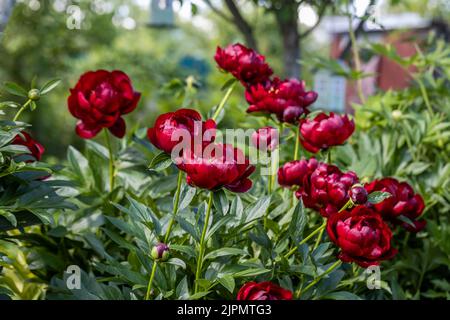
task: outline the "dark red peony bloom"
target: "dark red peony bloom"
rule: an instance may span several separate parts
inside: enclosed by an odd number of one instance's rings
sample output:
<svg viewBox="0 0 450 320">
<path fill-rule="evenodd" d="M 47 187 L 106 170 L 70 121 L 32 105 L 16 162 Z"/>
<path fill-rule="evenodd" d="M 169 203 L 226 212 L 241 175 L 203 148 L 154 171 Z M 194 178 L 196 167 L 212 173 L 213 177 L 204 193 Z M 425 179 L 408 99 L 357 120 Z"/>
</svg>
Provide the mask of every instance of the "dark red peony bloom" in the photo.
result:
<svg viewBox="0 0 450 320">
<path fill-rule="evenodd" d="M 248 178 L 253 172 L 255 168 L 244 155 L 242 151 L 227 144 L 209 144 L 200 155 L 194 152 L 186 152 L 176 161 L 179 169 L 187 173 L 187 182 L 189 185 L 211 190 L 216 190 L 224 187 L 229 190 L 235 192 L 247 192 L 252 186 L 252 181 Z"/>
<path fill-rule="evenodd" d="M 223 49 L 218 46 L 214 58 L 220 68 L 225 71 L 230 73 L 245 85 L 249 85 L 266 82 L 272 74 L 274 72 L 265 61 L 265 57 L 259 54 L 253 50 L 244 46 L 238 43 L 236 44 L 230 45 Z"/>
<path fill-rule="evenodd" d="M 129 77 L 123 71 L 113 71 L 100 70 L 96 71 L 90 71 L 82 75 L 74 88 L 70 90 L 71 94 L 68 99 L 69 110 L 73 116 L 79 120 L 76 127 L 76 132 L 81 138 L 88 139 L 95 137 L 103 128 L 107 128 L 117 137 L 121 138 L 125 135 L 126 125 L 122 116 L 131 112 L 135 109 L 140 98 L 140 93 L 134 91 Z"/>
<path fill-rule="evenodd" d="M 283 122 L 294 123 L 298 120 L 300 116 L 309 112 L 307 108 L 310 105 L 317 99 L 317 93 L 313 91 L 305 91 L 305 85 L 303 81 L 299 81 L 296 79 L 283 80 L 282 82 L 279 78 L 275 78 L 271 81 L 269 81 L 252 86 L 247 89 L 245 95 L 247 101 L 250 105 L 246 112 L 252 113 L 255 112 L 275 114 L 279 120 Z"/>
<path fill-rule="evenodd" d="M 303 187 L 308 185 L 308 181 L 312 173 L 318 167 L 318 162 L 315 158 L 306 159 L 292 161 L 285 164 L 278 170 L 278 183 L 282 186 L 286 187 L 297 186 Z"/>
<path fill-rule="evenodd" d="M 369 193 L 376 191 L 390 192 L 391 196 L 380 203 L 373 205 L 375 210 L 381 214 L 383 218 L 395 224 L 400 224 L 407 230 L 411 232 L 417 232 L 422 230 L 426 225 L 426 220 L 415 220 L 420 217 L 425 207 L 423 199 L 420 194 L 415 194 L 413 189 L 407 182 L 400 182 L 393 178 L 385 178 L 374 181 L 364 186 Z M 409 223 L 403 222 L 398 219 L 399 216 L 404 216 L 411 220 L 414 224 L 413 228 Z"/>
<path fill-rule="evenodd" d="M 349 211 L 344 211 L 335 214 L 330 217 L 327 222 L 327 231 L 331 241 L 341 248 L 339 258 L 345 262 L 354 262 L 364 268 L 373 265 L 378 265 L 380 261 L 392 258 L 398 251 L 391 247 L 391 243 L 392 233 L 389 227 L 383 220 L 380 214 L 374 210 L 365 206 L 358 206 Z"/>
<path fill-rule="evenodd" d="M 279 141 L 279 135 L 278 130 L 270 126 L 268 126 L 259 129 L 252 134 L 252 144 L 259 150 L 264 151 L 268 151 L 266 150 L 272 151 L 278 147 Z"/>
<path fill-rule="evenodd" d="M 148 137 L 151 143 L 159 149 L 169 154 L 175 146 L 183 140 L 183 132 L 180 130 L 185 130 L 184 132 L 190 136 L 190 145 L 185 147 L 193 148 L 196 142 L 200 143 L 204 146 L 212 142 L 215 136 L 216 123 L 212 119 L 202 122 L 202 117 L 197 111 L 190 109 L 180 109 L 174 112 L 171 112 L 160 115 L 156 120 L 153 128 L 149 128 L 147 132 Z M 174 132 L 177 134 L 173 136 Z"/>
<path fill-rule="evenodd" d="M 285 289 L 271 282 L 267 281 L 259 283 L 253 282 L 249 282 L 243 285 L 239 291 L 237 295 L 237 300 L 292 300 L 293 295 L 291 291 Z"/>
<path fill-rule="evenodd" d="M 12 140 L 11 144 L 16 145 L 21 145 L 27 147 L 31 154 L 36 160 L 36 161 L 40 161 L 45 150 L 45 149 L 42 144 L 41 144 L 35 140 L 27 133 L 23 131 L 22 130 L 21 135 L 16 135 L 14 139 Z M 28 160 L 27 162 L 33 162 L 32 160 Z"/>
<path fill-rule="evenodd" d="M 301 136 L 300 140 L 304 148 L 312 153 L 316 153 L 322 149 L 326 149 L 330 147 L 343 144 L 351 135 L 354 131 L 355 127 L 354 121 L 349 119 L 347 115 L 340 116 L 331 112 L 329 116 L 324 113 L 317 115 L 313 120 L 309 119 L 302 119 L 300 122 L 300 128 Z"/>
<path fill-rule="evenodd" d="M 308 178 L 310 179 L 304 179 L 303 184 L 296 193 L 297 197 L 302 199 L 305 206 L 319 211 L 323 217 L 328 217 L 336 213 L 346 204 L 349 199 L 348 191 L 354 184 L 358 183 L 358 177 L 354 172 L 350 171 L 345 173 L 340 171 L 338 167 L 324 163 L 319 163 L 317 167 Z"/>
</svg>

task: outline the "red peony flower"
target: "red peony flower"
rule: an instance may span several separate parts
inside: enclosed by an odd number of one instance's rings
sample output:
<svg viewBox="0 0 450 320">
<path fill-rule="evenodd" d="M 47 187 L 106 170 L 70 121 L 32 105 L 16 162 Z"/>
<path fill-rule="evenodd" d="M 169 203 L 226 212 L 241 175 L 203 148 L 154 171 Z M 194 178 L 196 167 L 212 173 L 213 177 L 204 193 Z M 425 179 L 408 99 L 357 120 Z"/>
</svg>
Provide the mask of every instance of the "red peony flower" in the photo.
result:
<svg viewBox="0 0 450 320">
<path fill-rule="evenodd" d="M 354 120 L 349 120 L 347 115 L 340 116 L 331 112 L 329 116 L 324 113 L 321 113 L 312 120 L 308 119 L 301 119 L 299 129 L 301 133 L 300 141 L 305 149 L 313 153 L 316 153 L 322 149 L 326 149 L 330 147 L 343 144 L 352 134 L 355 128 Z"/>
<path fill-rule="evenodd" d="M 215 136 L 216 123 L 211 118 L 202 123 L 202 117 L 197 111 L 190 109 L 180 109 L 174 112 L 171 112 L 160 115 L 156 120 L 153 128 L 148 129 L 147 134 L 150 141 L 155 147 L 167 153 L 171 153 L 172 149 L 179 143 L 181 142 L 184 136 L 181 130 L 186 130 L 184 133 L 189 134 L 190 145 L 185 147 L 194 148 L 194 143 L 198 142 L 205 146 L 213 141 Z"/>
<path fill-rule="evenodd" d="M 196 152 L 186 152 L 176 161 L 179 168 L 187 173 L 187 182 L 189 185 L 211 190 L 216 190 L 224 187 L 233 192 L 246 192 L 252 187 L 252 181 L 248 178 L 256 168 L 250 164 L 249 161 L 242 152 L 242 151 L 227 144 L 209 144 L 199 156 Z"/>
<path fill-rule="evenodd" d="M 266 82 L 272 74 L 274 72 L 265 61 L 265 57 L 259 54 L 253 50 L 244 46 L 238 43 L 236 44 L 230 45 L 223 49 L 218 46 L 214 58 L 220 68 L 225 71 L 230 73 L 245 85 L 249 85 Z"/>
<path fill-rule="evenodd" d="M 103 128 L 107 128 L 117 137 L 121 138 L 125 135 L 126 125 L 122 115 L 130 113 L 135 109 L 140 98 L 140 93 L 134 91 L 131 81 L 127 75 L 121 71 L 111 71 L 99 70 L 97 71 L 90 71 L 82 75 L 74 88 L 70 90 L 71 94 L 68 99 L 69 110 L 73 116 L 79 120 L 76 127 L 76 132 L 81 138 L 88 139 L 95 137 Z"/>
<path fill-rule="evenodd" d="M 270 126 L 268 126 L 259 129 L 252 134 L 252 143 L 258 150 L 265 151 L 270 150 L 268 151 L 273 151 L 278 146 L 279 142 L 279 135 L 278 130 Z"/>
<path fill-rule="evenodd" d="M 247 101 L 250 105 L 246 112 L 252 113 L 257 112 L 275 114 L 279 120 L 283 122 L 294 123 L 298 120 L 301 115 L 309 112 L 307 108 L 310 105 L 317 99 L 317 93 L 313 91 L 305 91 L 305 85 L 303 81 L 299 81 L 295 79 L 291 79 L 282 81 L 278 78 L 274 78 L 272 81 L 268 81 L 265 83 L 260 83 L 252 86 L 247 89 L 245 95 Z"/>
<path fill-rule="evenodd" d="M 420 194 L 415 194 L 413 189 L 407 182 L 400 182 L 393 178 L 385 178 L 374 181 L 364 186 L 369 194 L 374 191 L 390 192 L 391 196 L 380 203 L 373 205 L 375 210 L 381 214 L 383 218 L 395 224 L 399 224 L 407 230 L 411 232 L 417 232 L 422 230 L 426 225 L 426 221 L 424 220 L 417 221 L 416 219 L 420 217 L 425 207 L 423 199 Z M 414 224 L 414 227 L 408 223 L 400 221 L 398 216 L 404 216 L 411 220 Z"/>
<path fill-rule="evenodd" d="M 311 174 L 318 166 L 318 162 L 315 158 L 311 158 L 307 160 L 304 159 L 292 161 L 285 164 L 278 170 L 278 183 L 282 186 L 286 187 L 297 186 L 303 187 L 307 185 Z"/>
<path fill-rule="evenodd" d="M 14 139 L 12 140 L 11 144 L 14 145 L 21 145 L 27 147 L 31 154 L 36 160 L 36 161 L 40 161 L 45 150 L 45 149 L 42 144 L 41 144 L 35 140 L 27 133 L 23 131 L 22 130 L 21 135 L 16 135 Z M 27 163 L 33 162 L 33 160 L 28 160 Z"/>
<path fill-rule="evenodd" d="M 380 214 L 374 210 L 365 206 L 358 206 L 349 211 L 344 211 L 335 214 L 330 217 L 327 222 L 327 231 L 330 238 L 341 250 L 339 257 L 343 262 L 354 262 L 364 268 L 373 265 L 378 265 L 380 261 L 390 259 L 398 252 L 391 247 L 391 243 L 392 233 L 388 226 L 383 220 Z"/>
<path fill-rule="evenodd" d="M 356 174 L 350 171 L 345 173 L 340 171 L 338 167 L 324 163 L 319 163 L 316 169 L 309 175 L 309 179 L 304 179 L 303 183 L 296 193 L 297 198 L 301 197 L 305 206 L 319 211 L 323 217 L 328 217 L 336 213 L 346 204 L 349 199 L 348 192 L 352 186 L 358 182 L 358 178 Z"/>
<path fill-rule="evenodd" d="M 243 285 L 239 291 L 237 295 L 237 300 L 292 300 L 292 292 L 281 287 L 271 282 L 267 281 L 268 282 L 255 283 L 257 282 L 249 282 Z"/>
</svg>

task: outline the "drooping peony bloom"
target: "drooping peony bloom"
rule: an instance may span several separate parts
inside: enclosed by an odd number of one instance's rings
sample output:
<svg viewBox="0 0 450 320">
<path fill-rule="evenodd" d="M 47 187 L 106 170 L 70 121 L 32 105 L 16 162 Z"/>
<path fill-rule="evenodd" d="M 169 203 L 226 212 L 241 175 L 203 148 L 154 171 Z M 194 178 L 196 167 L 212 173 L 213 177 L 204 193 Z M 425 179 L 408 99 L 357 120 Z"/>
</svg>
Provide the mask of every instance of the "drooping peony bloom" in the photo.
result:
<svg viewBox="0 0 450 320">
<path fill-rule="evenodd" d="M 299 129 L 301 133 L 300 141 L 305 149 L 313 153 L 316 153 L 322 149 L 326 149 L 330 147 L 343 144 L 351 135 L 354 131 L 355 127 L 354 121 L 349 119 L 347 115 L 340 116 L 331 112 L 329 116 L 322 112 L 313 119 L 301 119 Z"/>
<path fill-rule="evenodd" d="M 324 163 L 319 163 L 317 167 L 308 178 L 310 179 L 304 179 L 303 185 L 296 191 L 296 195 L 299 199 L 301 197 L 305 206 L 319 211 L 322 216 L 328 217 L 336 213 L 346 204 L 349 199 L 348 191 L 354 184 L 358 183 L 358 176 L 353 172 L 351 171 L 343 173 L 338 167 Z"/>
<path fill-rule="evenodd" d="M 313 91 L 305 91 L 305 85 L 303 81 L 298 81 L 297 79 L 281 80 L 277 77 L 272 80 L 249 87 L 245 92 L 246 99 L 250 106 L 246 111 L 250 113 L 256 112 L 261 113 L 275 114 L 280 122 L 296 123 L 301 115 L 309 113 L 307 107 L 317 100 L 317 93 Z"/>
<path fill-rule="evenodd" d="M 241 150 L 228 144 L 209 144 L 200 155 L 194 152 L 185 152 L 182 157 L 178 158 L 176 162 L 180 170 L 187 172 L 187 182 L 189 185 L 210 190 L 216 190 L 224 187 L 229 190 L 235 192 L 247 192 L 252 186 L 252 181 L 248 178 L 253 172 L 255 168 L 245 156 Z"/>
<path fill-rule="evenodd" d="M 23 131 L 22 130 L 21 135 L 16 135 L 14 139 L 12 140 L 11 144 L 14 145 L 21 145 L 27 147 L 31 154 L 36 160 L 36 161 L 40 161 L 45 150 L 45 149 L 42 144 L 41 144 L 35 140 L 27 133 Z M 25 162 L 33 162 L 33 160 L 29 160 Z"/>
<path fill-rule="evenodd" d="M 273 72 L 269 65 L 265 61 L 265 57 L 259 54 L 252 49 L 246 47 L 241 44 L 237 43 L 223 48 L 217 47 L 216 53 L 214 58 L 218 65 L 221 69 L 232 74 L 237 79 L 242 82 L 245 86 L 259 83 L 263 83 L 267 81 Z"/>
<path fill-rule="evenodd" d="M 305 159 L 292 161 L 285 164 L 278 170 L 278 183 L 282 186 L 287 187 L 296 186 L 305 187 L 309 184 L 309 180 L 310 176 L 314 171 L 317 167 L 319 163 L 315 158 L 311 158 L 307 160 Z"/>
<path fill-rule="evenodd" d="M 383 218 L 395 224 L 400 224 L 402 227 L 411 232 L 417 232 L 422 230 L 426 225 L 426 220 L 417 220 L 421 215 L 425 207 L 423 199 L 420 194 L 415 194 L 413 189 L 407 182 L 400 182 L 393 178 L 385 178 L 376 180 L 364 186 L 369 193 L 377 191 L 389 192 L 392 196 L 377 204 L 373 205 L 375 210 L 381 214 Z M 414 223 L 414 227 L 408 223 L 400 221 L 398 218 L 403 215 Z"/>
<path fill-rule="evenodd" d="M 327 222 L 327 231 L 330 238 L 341 250 L 339 257 L 343 262 L 354 262 L 364 268 L 373 265 L 377 265 L 383 260 L 391 259 L 398 251 L 391 246 L 392 233 L 389 227 L 383 220 L 380 214 L 374 210 L 365 206 L 358 206 L 349 211 L 344 211 L 331 215 Z"/>
<path fill-rule="evenodd" d="M 202 117 L 197 111 L 190 109 L 180 109 L 174 112 L 171 112 L 160 115 L 156 120 L 153 128 L 148 129 L 147 134 L 150 141 L 155 147 L 167 153 L 171 153 L 172 149 L 185 138 L 185 134 L 190 136 L 188 137 L 191 143 L 187 146 L 185 146 L 193 149 L 196 142 L 205 146 L 213 141 L 215 136 L 216 123 L 211 119 L 202 122 Z"/>
<path fill-rule="evenodd" d="M 69 110 L 73 116 L 79 120 L 76 127 L 76 132 L 81 138 L 88 139 L 95 137 L 103 128 L 107 128 L 116 137 L 121 138 L 125 135 L 126 125 L 122 116 L 131 112 L 135 109 L 140 98 L 140 93 L 134 91 L 129 77 L 123 71 L 113 71 L 100 70 L 96 71 L 89 71 L 82 75 L 74 88 L 70 90 L 71 93 L 68 99 Z"/>
<path fill-rule="evenodd" d="M 291 291 L 283 288 L 271 282 L 267 281 L 259 283 L 253 282 L 249 282 L 243 285 L 240 289 L 237 295 L 237 300 L 292 300 L 293 295 Z"/>
<path fill-rule="evenodd" d="M 252 134 L 252 143 L 258 150 L 265 151 L 272 151 L 276 149 L 279 143 L 279 135 L 278 130 L 270 126 L 268 126 L 259 129 Z"/>
</svg>

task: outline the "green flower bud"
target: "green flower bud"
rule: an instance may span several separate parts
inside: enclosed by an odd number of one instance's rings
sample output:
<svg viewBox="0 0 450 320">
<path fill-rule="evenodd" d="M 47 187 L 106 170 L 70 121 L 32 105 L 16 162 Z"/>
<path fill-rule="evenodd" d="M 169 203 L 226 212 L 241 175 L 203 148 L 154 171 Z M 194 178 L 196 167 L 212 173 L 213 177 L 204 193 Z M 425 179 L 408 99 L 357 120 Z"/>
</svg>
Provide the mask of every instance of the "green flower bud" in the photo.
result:
<svg viewBox="0 0 450 320">
<path fill-rule="evenodd" d="M 31 89 L 28 93 L 28 98 L 33 101 L 35 101 L 39 100 L 41 95 L 39 90 L 37 89 Z"/>
<path fill-rule="evenodd" d="M 401 119 L 403 114 L 402 113 L 400 110 L 396 110 L 392 111 L 392 116 L 395 121 L 396 119 L 396 121 Z"/>
</svg>

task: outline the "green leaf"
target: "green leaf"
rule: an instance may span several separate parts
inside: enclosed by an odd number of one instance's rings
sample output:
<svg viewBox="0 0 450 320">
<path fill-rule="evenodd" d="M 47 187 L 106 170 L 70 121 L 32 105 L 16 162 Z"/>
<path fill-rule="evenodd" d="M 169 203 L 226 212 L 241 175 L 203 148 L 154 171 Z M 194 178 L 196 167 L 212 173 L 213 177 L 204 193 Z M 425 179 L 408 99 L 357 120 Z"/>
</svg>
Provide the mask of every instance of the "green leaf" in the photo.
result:
<svg viewBox="0 0 450 320">
<path fill-rule="evenodd" d="M 5 210 L 0 210 L 0 216 L 2 216 L 10 222 L 14 227 L 17 227 L 17 220 L 15 216 L 11 212 L 3 211 Z"/>
<path fill-rule="evenodd" d="M 288 233 L 293 241 L 297 243 L 299 238 L 302 237 L 303 231 L 305 227 L 306 223 L 306 216 L 303 207 L 302 201 L 298 201 L 298 202 L 293 211 L 291 221 L 288 228 Z"/>
<path fill-rule="evenodd" d="M 214 192 L 213 197 L 213 202 L 214 206 L 218 212 L 224 215 L 228 212 L 229 206 L 229 202 L 225 193 L 223 189 Z"/>
<path fill-rule="evenodd" d="M 271 270 L 263 268 L 251 268 L 249 269 L 248 269 L 234 273 L 233 275 L 235 278 L 244 277 L 254 277 L 258 275 L 264 274 L 270 272 L 271 272 Z"/>
<path fill-rule="evenodd" d="M 53 79 L 44 84 L 40 90 L 41 95 L 44 95 L 48 93 L 58 86 L 61 82 L 61 80 L 59 79 Z"/>
<path fill-rule="evenodd" d="M 218 282 L 224 286 L 230 293 L 233 293 L 235 288 L 235 281 L 233 276 L 228 274 L 225 274 L 218 278 Z"/>
<path fill-rule="evenodd" d="M 161 171 L 167 168 L 172 164 L 172 160 L 169 154 L 168 154 L 164 152 L 161 152 L 155 156 L 152 160 L 148 167 L 149 170 L 156 171 Z"/>
<path fill-rule="evenodd" d="M 185 300 L 189 298 L 189 292 L 187 279 L 186 275 L 178 284 L 176 288 L 176 294 L 177 298 L 181 300 Z"/>
<path fill-rule="evenodd" d="M 190 296 L 189 299 L 190 300 L 197 300 L 202 298 L 209 294 L 212 291 L 201 291 L 203 292 L 199 292 Z"/>
<path fill-rule="evenodd" d="M 407 217 L 403 215 L 401 215 L 397 217 L 397 219 L 405 223 L 406 223 L 415 229 L 416 227 L 413 221 Z"/>
<path fill-rule="evenodd" d="M 236 195 L 231 204 L 231 206 L 229 212 L 230 216 L 236 217 L 236 218 L 240 219 L 242 216 L 243 210 L 243 206 L 242 201 L 239 196 Z"/>
<path fill-rule="evenodd" d="M 221 89 L 221 91 L 225 91 L 229 89 L 231 86 L 235 84 L 237 80 L 234 78 L 232 78 L 230 79 L 224 83 L 224 84 Z"/>
<path fill-rule="evenodd" d="M 360 300 L 362 299 L 358 296 L 350 292 L 346 291 L 337 291 L 335 292 L 329 293 L 322 297 L 321 296 L 322 299 L 341 300 Z"/>
<path fill-rule="evenodd" d="M 13 101 L 3 101 L 5 102 L 0 102 L 0 108 L 6 107 L 13 108 L 18 108 L 22 106 L 18 103 Z"/>
<path fill-rule="evenodd" d="M 244 250 L 236 248 L 230 248 L 224 247 L 226 248 L 221 248 L 213 251 L 206 255 L 204 259 L 206 260 L 209 259 L 214 259 L 218 257 L 236 255 L 247 255 L 247 254 Z"/>
<path fill-rule="evenodd" d="M 32 101 L 30 104 L 30 110 L 33 111 L 37 108 L 37 105 L 35 101 Z"/>
<path fill-rule="evenodd" d="M 375 192 L 370 193 L 368 197 L 368 202 L 373 204 L 377 204 L 392 196 L 389 192 L 377 191 L 373 191 Z"/>
<path fill-rule="evenodd" d="M 270 204 L 270 200 L 271 200 L 270 196 L 267 196 L 263 197 L 254 204 L 254 205 L 250 206 L 246 209 L 246 213 L 245 222 L 248 222 L 259 218 L 263 216 L 266 212 Z"/>
<path fill-rule="evenodd" d="M 195 196 L 196 192 L 196 188 L 194 188 L 186 184 L 184 184 L 181 191 L 180 196 L 179 202 L 178 211 L 180 211 L 189 206 Z M 175 195 L 174 197 L 174 202 L 175 200 Z"/>
<path fill-rule="evenodd" d="M 176 258 L 172 258 L 170 259 L 166 262 L 166 263 L 181 267 L 182 269 L 186 269 L 186 264 L 183 260 Z"/>
<path fill-rule="evenodd" d="M 28 98 L 28 93 L 24 88 L 17 84 L 12 82 L 5 82 L 4 85 L 6 91 L 11 94 L 14 95 L 23 97 Z"/>
</svg>

